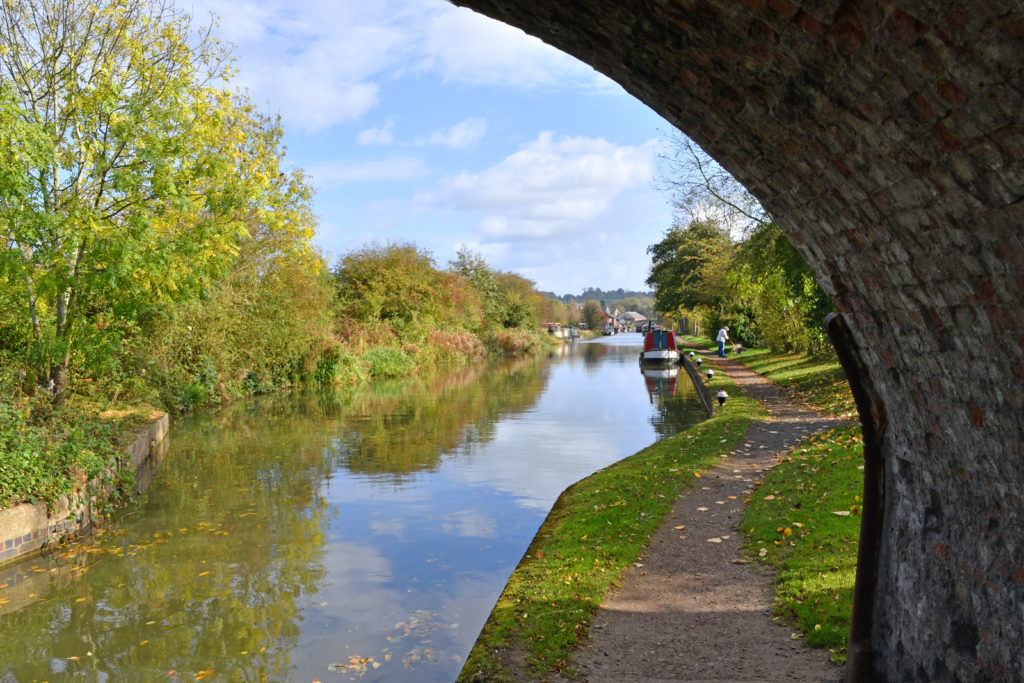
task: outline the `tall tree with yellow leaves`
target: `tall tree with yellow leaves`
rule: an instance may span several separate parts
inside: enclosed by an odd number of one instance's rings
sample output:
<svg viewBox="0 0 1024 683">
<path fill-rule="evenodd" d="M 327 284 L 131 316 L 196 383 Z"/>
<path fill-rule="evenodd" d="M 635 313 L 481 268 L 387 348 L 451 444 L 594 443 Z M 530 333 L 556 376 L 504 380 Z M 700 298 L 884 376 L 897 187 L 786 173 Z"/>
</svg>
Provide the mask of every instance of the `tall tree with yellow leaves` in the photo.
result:
<svg viewBox="0 0 1024 683">
<path fill-rule="evenodd" d="M 142 313 L 202 292 L 235 257 L 255 214 L 270 212 L 284 178 L 278 171 L 280 130 L 225 87 L 231 74 L 229 55 L 213 36 L 209 26 L 196 29 L 191 18 L 164 0 L 0 0 L 0 84 L 4 88 L 3 124 L 33 131 L 35 146 L 21 155 L 25 185 L 0 196 L 4 220 L 0 228 L 0 283 L 17 310 L 26 342 L 23 360 L 59 404 L 68 391 L 71 369 L 119 345 L 123 329 Z"/>
</svg>

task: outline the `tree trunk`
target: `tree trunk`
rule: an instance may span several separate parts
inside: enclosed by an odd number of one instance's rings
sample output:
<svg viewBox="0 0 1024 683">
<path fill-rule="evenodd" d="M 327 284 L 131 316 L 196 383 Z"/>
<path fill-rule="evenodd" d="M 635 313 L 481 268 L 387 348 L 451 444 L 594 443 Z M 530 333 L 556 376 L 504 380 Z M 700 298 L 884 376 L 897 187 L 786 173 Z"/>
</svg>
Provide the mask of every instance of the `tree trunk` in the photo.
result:
<svg viewBox="0 0 1024 683">
<path fill-rule="evenodd" d="M 50 375 L 50 388 L 52 395 L 51 400 L 53 405 L 59 407 L 65 402 L 67 396 L 69 385 L 69 354 L 64 352 L 62 361 L 58 364 L 51 364 Z"/>
</svg>

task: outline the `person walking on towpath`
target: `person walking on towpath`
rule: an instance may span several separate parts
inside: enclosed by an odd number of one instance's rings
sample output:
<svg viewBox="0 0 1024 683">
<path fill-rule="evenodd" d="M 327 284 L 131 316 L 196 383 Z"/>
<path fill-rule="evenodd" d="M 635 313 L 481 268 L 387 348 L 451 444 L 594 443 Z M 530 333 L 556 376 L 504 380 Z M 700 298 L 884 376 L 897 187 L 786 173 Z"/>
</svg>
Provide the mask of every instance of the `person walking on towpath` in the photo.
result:
<svg viewBox="0 0 1024 683">
<path fill-rule="evenodd" d="M 726 342 L 732 343 L 728 335 L 729 327 L 724 325 L 719 331 L 717 336 L 718 352 L 718 356 L 721 358 L 726 358 L 725 349 Z"/>
</svg>

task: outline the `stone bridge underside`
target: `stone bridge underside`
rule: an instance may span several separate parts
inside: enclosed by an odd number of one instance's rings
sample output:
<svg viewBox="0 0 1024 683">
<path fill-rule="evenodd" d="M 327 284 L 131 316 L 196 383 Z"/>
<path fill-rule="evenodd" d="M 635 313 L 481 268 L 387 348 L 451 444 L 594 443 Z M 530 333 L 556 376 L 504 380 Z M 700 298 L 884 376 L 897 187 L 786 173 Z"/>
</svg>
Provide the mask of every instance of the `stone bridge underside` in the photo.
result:
<svg viewBox="0 0 1024 683">
<path fill-rule="evenodd" d="M 852 334 L 864 378 L 878 400 L 884 479 L 880 555 L 870 631 L 873 677 L 880 680 L 1024 680 L 1024 445 L 1024 200 L 1024 4 L 1019 0 L 932 1 L 744 0 L 456 0 L 460 3 L 523 29 L 604 72 L 701 145 L 753 192 L 778 220 L 833 297 Z"/>
</svg>

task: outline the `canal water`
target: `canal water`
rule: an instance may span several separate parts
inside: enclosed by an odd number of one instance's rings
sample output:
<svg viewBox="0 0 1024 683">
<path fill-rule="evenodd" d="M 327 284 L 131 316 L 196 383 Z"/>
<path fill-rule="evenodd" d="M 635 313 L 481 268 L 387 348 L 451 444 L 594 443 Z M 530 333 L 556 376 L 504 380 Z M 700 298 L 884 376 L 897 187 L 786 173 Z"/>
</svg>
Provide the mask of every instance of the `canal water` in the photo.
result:
<svg viewBox="0 0 1024 683">
<path fill-rule="evenodd" d="M 704 418 L 686 373 L 643 373 L 638 363 L 641 335 L 628 334 L 573 344 L 546 357 L 477 367 L 435 379 L 381 384 L 343 392 L 278 396 L 175 420 L 169 452 L 141 502 L 103 532 L 0 571 L 0 682 L 58 680 L 107 681 L 217 680 L 222 681 L 453 681 L 501 590 L 560 492 L 576 481 Z"/>
</svg>

